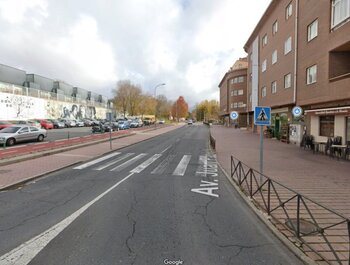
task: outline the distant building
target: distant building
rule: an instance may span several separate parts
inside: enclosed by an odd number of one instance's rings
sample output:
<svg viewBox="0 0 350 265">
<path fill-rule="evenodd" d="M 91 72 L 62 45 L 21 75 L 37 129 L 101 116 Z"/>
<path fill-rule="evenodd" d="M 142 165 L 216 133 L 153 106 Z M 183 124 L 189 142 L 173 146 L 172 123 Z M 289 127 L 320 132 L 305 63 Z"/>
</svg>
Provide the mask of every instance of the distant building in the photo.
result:
<svg viewBox="0 0 350 265">
<path fill-rule="evenodd" d="M 235 62 L 235 63 L 230 69 L 224 76 L 221 81 L 219 85 L 220 91 L 220 109 L 219 116 L 221 120 L 223 120 L 226 125 L 236 125 L 240 127 L 247 127 L 247 114 L 246 110 L 247 102 L 247 71 L 248 65 L 247 58 L 241 58 Z M 239 118 L 235 121 L 230 119 L 230 111 L 237 111 L 239 114 Z"/>
</svg>

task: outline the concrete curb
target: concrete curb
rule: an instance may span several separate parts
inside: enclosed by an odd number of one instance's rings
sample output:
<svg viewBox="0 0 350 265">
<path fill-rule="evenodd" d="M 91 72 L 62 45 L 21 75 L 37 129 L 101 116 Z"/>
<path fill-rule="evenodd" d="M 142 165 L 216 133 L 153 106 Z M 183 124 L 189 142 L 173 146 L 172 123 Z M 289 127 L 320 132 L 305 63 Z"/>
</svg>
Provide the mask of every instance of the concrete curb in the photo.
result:
<svg viewBox="0 0 350 265">
<path fill-rule="evenodd" d="M 319 264 L 307 256 L 304 252 L 297 247 L 283 235 L 280 232 L 268 219 L 266 214 L 265 214 L 257 208 L 256 207 L 248 197 L 242 192 L 240 188 L 230 177 L 221 164 L 217 161 L 219 166 L 221 170 L 234 188 L 245 202 L 253 211 L 258 217 L 272 232 L 276 237 L 304 263 L 310 265 L 317 265 Z M 215 154 L 215 150 L 211 150 L 214 152 Z"/>
</svg>

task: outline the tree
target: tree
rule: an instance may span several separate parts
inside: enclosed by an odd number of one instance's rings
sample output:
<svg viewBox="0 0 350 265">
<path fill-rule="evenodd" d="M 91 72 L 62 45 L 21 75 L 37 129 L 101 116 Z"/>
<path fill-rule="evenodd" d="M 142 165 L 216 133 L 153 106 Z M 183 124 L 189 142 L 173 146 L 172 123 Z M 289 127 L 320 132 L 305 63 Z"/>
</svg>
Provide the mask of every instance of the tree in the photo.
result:
<svg viewBox="0 0 350 265">
<path fill-rule="evenodd" d="M 142 99 L 142 92 L 141 88 L 137 85 L 131 85 L 129 89 L 128 100 L 128 111 L 131 116 L 134 116 L 139 113 L 138 112 L 139 106 Z"/>
<path fill-rule="evenodd" d="M 131 86 L 131 84 L 130 80 L 122 80 L 117 82 L 116 89 L 112 92 L 114 92 L 115 96 L 113 100 L 115 106 L 117 110 L 122 112 L 124 117 L 126 116 L 126 113 L 128 108 L 129 100 L 129 90 Z"/>
<path fill-rule="evenodd" d="M 180 118 L 186 118 L 188 114 L 188 105 L 185 100 L 183 96 L 180 96 L 173 105 L 172 110 L 172 115 L 174 118 L 175 116 L 177 120 Z"/>
<path fill-rule="evenodd" d="M 167 99 L 166 96 L 162 95 L 159 95 L 157 98 L 157 107 L 156 105 L 157 112 L 157 116 L 165 118 L 169 118 L 171 111 L 172 106 L 172 102 Z"/>
<path fill-rule="evenodd" d="M 154 97 L 148 94 L 144 94 L 140 96 L 142 97 L 141 98 L 138 109 L 138 113 L 143 117 L 143 115 L 148 114 L 154 113 L 156 106 L 156 101 Z"/>
<path fill-rule="evenodd" d="M 196 116 L 197 120 L 207 120 L 205 121 L 212 120 L 216 120 L 218 119 L 219 109 L 219 102 L 215 100 L 207 101 L 209 100 L 205 100 L 200 103 L 196 105 L 195 112 L 196 110 Z"/>
</svg>

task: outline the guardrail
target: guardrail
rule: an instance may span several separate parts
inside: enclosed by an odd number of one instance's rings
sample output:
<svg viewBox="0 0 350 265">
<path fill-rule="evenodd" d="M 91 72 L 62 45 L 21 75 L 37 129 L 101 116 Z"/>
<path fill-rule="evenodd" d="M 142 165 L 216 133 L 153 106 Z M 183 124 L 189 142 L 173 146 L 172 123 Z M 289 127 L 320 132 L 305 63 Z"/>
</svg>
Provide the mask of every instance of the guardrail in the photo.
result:
<svg viewBox="0 0 350 265">
<path fill-rule="evenodd" d="M 350 219 L 318 203 L 251 168 L 232 156 L 231 157 L 231 178 L 241 189 L 245 194 L 251 198 L 255 205 L 269 216 L 271 222 L 291 241 L 300 248 L 311 258 L 318 262 L 325 262 L 328 264 L 350 265 Z"/>
</svg>

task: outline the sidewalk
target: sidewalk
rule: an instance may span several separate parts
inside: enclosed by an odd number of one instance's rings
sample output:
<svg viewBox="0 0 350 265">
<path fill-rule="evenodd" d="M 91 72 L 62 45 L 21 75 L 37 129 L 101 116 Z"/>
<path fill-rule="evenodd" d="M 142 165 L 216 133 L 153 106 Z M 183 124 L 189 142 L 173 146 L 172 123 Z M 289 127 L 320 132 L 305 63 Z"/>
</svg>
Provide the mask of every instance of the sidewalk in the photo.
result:
<svg viewBox="0 0 350 265">
<path fill-rule="evenodd" d="M 127 146 L 146 140 L 178 128 L 183 125 L 168 126 L 154 130 L 148 130 L 144 132 L 136 132 L 136 134 L 116 139 L 112 141 L 112 151 L 110 148 L 110 142 L 108 141 L 97 143 L 96 144 L 56 153 L 51 155 L 47 155 L 7 165 L 0 166 L 0 190 L 19 184 L 25 181 L 31 180 L 36 178 L 72 165 L 94 158 L 121 148 Z"/>
<path fill-rule="evenodd" d="M 326 207 L 334 210 L 349 219 L 350 217 L 350 161 L 338 160 L 325 155 L 315 153 L 292 144 L 286 144 L 274 139 L 264 138 L 264 174 L 274 180 L 292 189 L 298 193 L 309 198 Z M 255 170 L 259 171 L 259 153 L 260 139 L 258 134 L 247 131 L 219 126 L 211 126 L 211 135 L 216 139 L 216 149 L 217 159 L 228 175 L 231 170 L 231 163 L 230 159 L 231 155 L 242 162 Z M 325 230 L 325 235 L 330 237 L 335 250 L 342 260 L 340 264 L 349 264 L 349 233 L 346 223 L 340 227 L 336 225 L 329 236 Z M 339 264 L 336 260 L 334 263 L 334 255 L 329 251 L 328 247 L 323 241 L 322 236 L 312 235 L 307 238 L 317 250 L 332 261 L 331 264 Z M 333 214 L 311 205 L 312 211 L 316 211 L 317 221 L 321 227 L 326 227 L 330 224 L 337 222 Z M 295 242 L 295 235 L 283 226 L 278 226 L 272 219 L 271 222 L 286 236 L 293 242 Z M 301 248 L 306 252 L 308 256 L 319 262 L 319 264 L 325 264 L 318 257 L 304 246 Z M 288 208 L 295 214 L 297 207 L 295 202 L 290 200 Z M 285 221 L 285 213 L 280 209 L 277 215 Z M 286 198 L 290 198 L 285 190 L 280 194 Z M 259 201 L 261 197 L 258 192 L 254 198 Z M 275 196 L 274 200 L 275 206 L 279 204 Z M 300 217 L 305 216 L 307 212 L 303 211 Z M 264 186 L 263 193 L 266 193 L 266 186 Z"/>
</svg>

